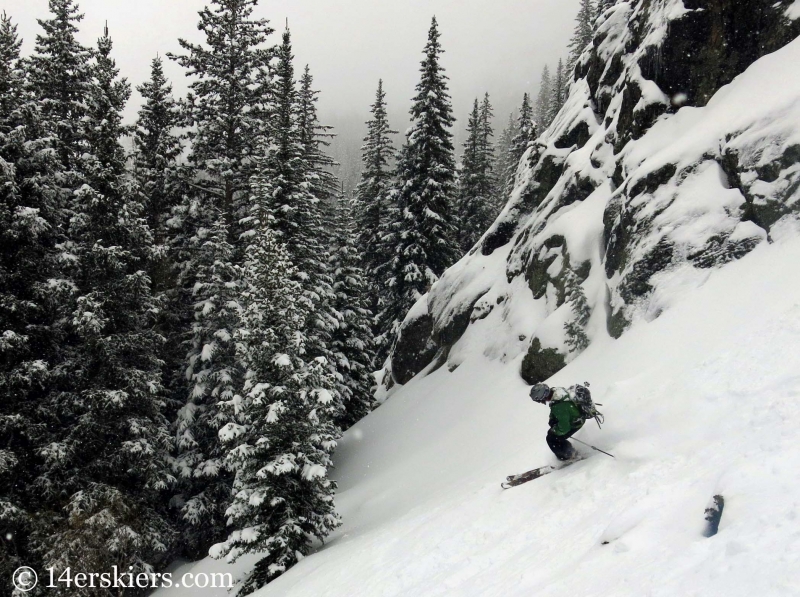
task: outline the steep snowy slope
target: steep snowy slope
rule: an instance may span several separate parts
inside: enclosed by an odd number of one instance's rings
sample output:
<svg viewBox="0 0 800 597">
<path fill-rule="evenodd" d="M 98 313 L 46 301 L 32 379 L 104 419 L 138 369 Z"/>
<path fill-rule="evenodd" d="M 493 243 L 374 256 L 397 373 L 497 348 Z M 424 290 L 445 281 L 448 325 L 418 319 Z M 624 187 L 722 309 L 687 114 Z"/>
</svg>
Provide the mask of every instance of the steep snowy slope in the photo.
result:
<svg viewBox="0 0 800 597">
<path fill-rule="evenodd" d="M 741 260 L 718 271 L 655 322 L 637 324 L 620 339 L 598 341 L 551 380 L 560 385 L 589 379 L 608 422 L 602 431 L 589 425 L 577 435 L 616 454 L 615 460 L 597 453 L 570 468 L 505 492 L 498 486 L 504 476 L 553 461 L 543 440 L 548 410 L 531 402 L 516 366 L 472 354 L 452 373 L 444 369 L 412 381 L 346 435 L 338 452 L 339 506 L 346 523 L 327 545 L 258 593 L 258 597 L 444 596 L 626 596 L 785 597 L 800 592 L 800 493 L 798 429 L 800 413 L 800 229 L 784 224 L 773 230 L 775 244 L 763 244 Z M 703 538 L 703 512 L 713 494 L 722 494 L 727 502 L 718 536 Z M 206 571 L 226 568 L 220 562 L 203 561 L 185 570 Z M 159 597 L 192 595 L 170 588 Z M 222 597 L 226 592 L 205 589 L 203 595 Z"/>
</svg>

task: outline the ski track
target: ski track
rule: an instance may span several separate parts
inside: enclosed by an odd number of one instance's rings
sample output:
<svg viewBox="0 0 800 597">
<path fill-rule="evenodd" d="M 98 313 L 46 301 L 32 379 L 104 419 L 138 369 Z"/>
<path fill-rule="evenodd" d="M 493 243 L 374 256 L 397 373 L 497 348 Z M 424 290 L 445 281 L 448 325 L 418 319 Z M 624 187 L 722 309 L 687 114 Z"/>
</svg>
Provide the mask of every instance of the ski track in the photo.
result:
<svg viewBox="0 0 800 597">
<path fill-rule="evenodd" d="M 712 274 L 707 282 L 653 322 L 638 324 L 619 340 L 597 342 L 550 381 L 561 386 L 588 379 L 608 422 L 601 431 L 590 421 L 577 436 L 617 455 L 616 460 L 592 451 L 589 459 L 507 491 L 498 486 L 505 476 L 555 462 L 545 443 L 547 408 L 532 403 L 518 374 L 519 359 L 505 365 L 473 353 L 454 373 L 442 369 L 427 377 L 413 380 L 347 433 L 337 454 L 338 504 L 345 525 L 315 553 L 255 595 L 259 597 L 434 596 L 535 596 L 651 597 L 674 596 L 776 597 L 800 594 L 800 478 L 796 428 L 800 418 L 800 284 L 800 242 L 795 231 Z M 718 536 L 703 538 L 704 510 L 712 494 L 724 494 L 726 504 Z M 255 561 L 251 557 L 231 566 L 209 560 L 182 566 L 180 571 L 245 570 Z M 226 595 L 226 590 L 204 589 L 202 595 Z M 156 594 L 181 597 L 181 588 Z"/>
</svg>

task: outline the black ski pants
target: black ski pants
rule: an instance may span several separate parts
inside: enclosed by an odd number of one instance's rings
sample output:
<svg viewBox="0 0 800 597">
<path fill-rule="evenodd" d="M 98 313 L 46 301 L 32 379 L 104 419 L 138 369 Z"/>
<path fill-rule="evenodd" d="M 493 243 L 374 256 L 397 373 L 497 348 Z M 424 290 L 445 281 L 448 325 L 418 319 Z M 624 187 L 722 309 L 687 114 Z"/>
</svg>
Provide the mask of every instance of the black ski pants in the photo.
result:
<svg viewBox="0 0 800 597">
<path fill-rule="evenodd" d="M 574 433 L 574 431 L 565 436 L 557 436 L 551 428 L 547 433 L 546 440 L 548 445 L 558 460 L 565 461 L 573 457 L 575 449 L 567 439 Z"/>
</svg>

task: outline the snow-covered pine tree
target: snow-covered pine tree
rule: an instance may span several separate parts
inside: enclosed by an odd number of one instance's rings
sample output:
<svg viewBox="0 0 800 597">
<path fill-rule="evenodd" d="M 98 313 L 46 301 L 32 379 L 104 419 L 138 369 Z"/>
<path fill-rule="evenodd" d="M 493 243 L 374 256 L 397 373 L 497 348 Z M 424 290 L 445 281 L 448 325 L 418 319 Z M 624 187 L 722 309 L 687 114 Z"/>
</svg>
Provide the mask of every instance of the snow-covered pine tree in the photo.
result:
<svg viewBox="0 0 800 597">
<path fill-rule="evenodd" d="M 528 145 L 536 139 L 537 135 L 537 128 L 529 95 L 525 92 L 517 119 L 516 127 L 517 133 L 513 139 L 511 145 L 510 153 L 511 163 L 514 164 L 512 172 L 515 174 L 518 165 L 528 147 Z M 510 191 L 514 187 L 513 173 L 511 178 L 508 182 Z"/>
<path fill-rule="evenodd" d="M 85 99 L 90 95 L 91 73 L 90 61 L 92 52 L 77 41 L 75 35 L 78 31 L 77 25 L 83 18 L 74 0 L 49 0 L 51 19 L 37 20 L 44 33 L 37 36 L 35 49 L 29 63 L 30 80 L 34 92 L 40 103 L 44 121 L 57 140 L 57 150 L 65 170 L 71 170 L 77 157 L 81 155 L 82 121 L 86 111 Z"/>
<path fill-rule="evenodd" d="M 559 59 L 555 74 L 552 80 L 551 95 L 549 105 L 548 122 L 552 122 L 566 101 L 568 89 L 567 73 L 562 59 Z"/>
<path fill-rule="evenodd" d="M 174 131 L 179 124 L 179 115 L 177 103 L 172 96 L 172 87 L 165 77 L 160 56 L 152 59 L 150 80 L 137 87 L 144 101 L 139 111 L 133 135 L 134 145 L 133 168 L 136 181 L 142 193 L 146 219 L 154 238 L 154 247 L 149 269 L 153 290 L 162 307 L 158 320 L 158 329 L 166 339 L 162 356 L 164 363 L 164 384 L 170 401 L 178 405 L 185 403 L 186 381 L 183 373 L 186 352 L 183 344 L 185 333 L 190 324 L 191 304 L 178 284 L 177 257 L 181 254 L 174 250 L 180 247 L 180 230 L 169 225 L 175 209 L 189 189 L 185 183 L 191 179 L 189 172 L 177 163 L 182 150 L 181 143 Z"/>
<path fill-rule="evenodd" d="M 335 297 L 334 308 L 339 318 L 339 327 L 332 333 L 330 350 L 338 370 L 343 377 L 340 389 L 344 402 L 344 412 L 337 422 L 342 430 L 347 429 L 371 411 L 373 407 L 372 389 L 375 384 L 372 375 L 374 368 L 374 342 L 371 328 L 372 314 L 370 307 L 370 288 L 358 246 L 357 220 L 354 214 L 353 206 L 342 191 L 335 206 L 334 228 L 336 241 L 335 250 L 331 257 Z"/>
<path fill-rule="evenodd" d="M 367 123 L 367 132 L 362 149 L 362 157 L 363 169 L 360 181 L 355 192 L 355 211 L 358 222 L 359 233 L 357 245 L 359 249 L 363 266 L 368 279 L 370 300 L 369 305 L 373 314 L 377 313 L 383 301 L 385 290 L 384 272 L 380 269 L 390 260 L 394 248 L 390 240 L 386 238 L 384 227 L 388 221 L 389 202 L 392 179 L 392 167 L 396 153 L 391 136 L 398 133 L 389 126 L 383 82 L 379 80 L 375 100 L 370 109 L 372 116 Z M 379 333 L 374 326 L 373 332 Z"/>
<path fill-rule="evenodd" d="M 306 258 L 293 261 L 301 272 L 304 289 L 310 301 L 314 302 L 314 313 L 309 323 L 307 348 L 311 356 L 324 356 L 330 365 L 334 366 L 335 362 L 329 347 L 331 333 L 339 326 L 338 315 L 332 306 L 336 299 L 332 286 L 332 276 L 329 268 L 331 249 L 337 242 L 335 236 L 336 202 L 339 184 L 331 169 L 337 164 L 325 151 L 331 137 L 331 128 L 320 124 L 316 106 L 318 91 L 313 89 L 313 79 L 306 64 L 295 98 L 296 104 L 293 110 L 299 136 L 300 158 L 296 166 L 301 170 L 305 185 L 310 191 L 314 200 L 304 205 L 303 224 L 297 231 L 298 236 L 304 236 L 302 243 L 315 249 Z M 291 45 L 287 54 L 291 57 Z"/>
<path fill-rule="evenodd" d="M 335 136 L 330 132 L 333 128 L 320 124 L 316 107 L 319 91 L 313 89 L 313 78 L 307 64 L 299 81 L 299 88 L 297 94 L 297 124 L 300 134 L 300 143 L 303 149 L 302 157 L 308 170 L 307 176 L 309 180 L 312 194 L 323 203 L 327 202 L 331 204 L 336 198 L 339 188 L 338 182 L 333 172 L 333 168 L 338 164 L 324 151 L 330 144 L 330 139 Z"/>
<path fill-rule="evenodd" d="M 550 124 L 549 116 L 551 111 L 550 106 L 552 95 L 552 82 L 549 67 L 545 65 L 542 72 L 539 91 L 537 97 L 534 113 L 534 119 L 536 123 L 541 131 L 545 130 Z"/>
<path fill-rule="evenodd" d="M 265 196 L 270 198 L 267 208 L 280 242 L 286 245 L 290 258 L 298 273 L 308 285 L 318 282 L 310 279 L 310 273 L 318 274 L 324 271 L 327 261 L 322 244 L 321 217 L 322 208 L 319 200 L 311 191 L 314 173 L 304 158 L 311 149 L 303 144 L 303 131 L 299 125 L 298 108 L 298 93 L 295 85 L 292 48 L 290 31 L 283 32 L 282 43 L 275 51 L 276 60 L 273 66 L 273 79 L 271 93 L 271 113 L 268 123 L 268 129 L 262 137 L 262 144 L 255 160 L 255 172 L 250 182 L 259 186 Z M 246 223 L 248 228 L 259 220 L 251 215 Z"/>
<path fill-rule="evenodd" d="M 284 572 L 310 551 L 313 537 L 322 539 L 340 524 L 332 499 L 336 484 L 327 478 L 338 433 L 334 419 L 341 416 L 340 404 L 333 396 L 335 381 L 323 357 L 304 362 L 305 340 L 303 330 L 309 317 L 299 274 L 289 261 L 288 253 L 272 229 L 271 205 L 274 188 L 268 177 L 256 176 L 253 181 L 251 200 L 253 208 L 241 279 L 245 281 L 241 293 L 240 326 L 236 336 L 240 360 L 246 367 L 244 390 L 225 404 L 235 418 L 220 431 L 220 438 L 226 443 L 228 464 L 236 473 L 233 502 L 227 512 L 232 531 L 227 540 L 211 548 L 211 556 L 232 561 L 249 552 L 264 555 L 240 587 L 240 594 L 251 593 Z"/>
<path fill-rule="evenodd" d="M 183 105 L 184 124 L 189 130 L 187 136 L 191 142 L 190 164 L 197 170 L 197 176 L 193 183 L 208 197 L 204 201 L 213 203 L 226 216 L 231 240 L 238 238 L 238 220 L 247 215 L 248 182 L 253 170 L 252 158 L 259 138 L 263 134 L 268 96 L 268 65 L 272 50 L 264 45 L 273 30 L 265 19 L 256 19 L 251 16 L 259 0 L 210 0 L 210 4 L 199 11 L 198 29 L 205 35 L 205 46 L 178 39 L 185 55 L 167 55 L 187 70 L 187 75 L 193 77 L 189 93 Z"/>
<path fill-rule="evenodd" d="M 191 153 L 181 179 L 193 192 L 184 193 L 171 224 L 178 227 L 174 245 L 179 274 L 178 287 L 193 307 L 186 368 L 188 381 L 186 405 L 179 411 L 177 470 L 181 478 L 181 491 L 175 500 L 181 507 L 187 556 L 198 556 L 224 535 L 224 511 L 228 504 L 232 477 L 223 466 L 223 452 L 216 432 L 228 420 L 218 407 L 219 400 L 228 400 L 240 382 L 241 368 L 237 358 L 234 341 L 239 284 L 237 267 L 243 250 L 242 233 L 247 230 L 249 179 L 256 167 L 255 151 L 264 133 L 269 105 L 269 62 L 273 50 L 265 45 L 273 31 L 266 20 L 252 17 L 258 0 L 212 0 L 199 14 L 198 28 L 205 37 L 204 45 L 178 40 L 185 54 L 168 56 L 184 67 L 193 78 L 188 96 L 182 104 L 182 124 L 190 130 Z"/>
<path fill-rule="evenodd" d="M 64 285 L 58 268 L 56 245 L 64 240 L 58 178 L 61 162 L 53 152 L 49 134 L 42 126 L 40 108 L 25 88 L 25 74 L 19 56 L 21 41 L 11 20 L 3 13 L 0 17 L 0 397 L 0 537 L 0 575 L 8 579 L 17 567 L 27 565 L 41 570 L 41 553 L 37 551 L 35 537 L 47 536 L 46 518 L 39 514 L 49 509 L 49 499 L 35 483 L 42 473 L 42 461 L 38 453 L 50 443 L 52 426 L 59 422 L 42 406 L 53 381 L 53 371 L 59 360 L 60 341 L 63 336 L 56 308 Z"/>
<path fill-rule="evenodd" d="M 276 61 L 273 67 L 272 110 L 261 153 L 256 159 L 257 171 L 251 182 L 264 188 L 263 195 L 270 198 L 267 208 L 281 243 L 285 244 L 303 290 L 309 318 L 304 329 L 307 334 L 307 351 L 314 356 L 324 356 L 330 367 L 335 367 L 329 352 L 330 333 L 339 325 L 331 305 L 335 299 L 328 267 L 330 235 L 330 212 L 333 205 L 329 196 L 329 188 L 333 183 L 323 175 L 327 160 L 320 146 L 325 137 L 318 137 L 319 129 L 310 75 L 306 77 L 306 88 L 301 87 L 299 92 L 295 85 L 291 36 L 288 28 L 283 34 L 282 43 L 276 50 Z"/>
<path fill-rule="evenodd" d="M 229 235 L 224 215 L 218 211 L 210 226 L 198 226 L 188 246 L 195 249 L 196 256 L 193 264 L 191 296 L 194 314 L 188 350 L 186 377 L 190 384 L 189 399 L 179 411 L 177 419 L 177 456 L 173 466 L 180 479 L 180 492 L 176 500 L 183 526 L 181 534 L 184 554 L 193 557 L 202 557 L 210 545 L 225 536 L 225 511 L 230 501 L 233 476 L 226 468 L 223 448 L 218 438 L 218 432 L 230 419 L 218 404 L 223 401 L 231 400 L 241 385 L 243 373 L 236 356 L 235 334 L 239 323 L 239 275 L 234 264 L 234 248 L 228 241 Z M 195 213 L 204 221 L 209 219 L 205 209 L 199 202 L 191 205 L 188 221 L 193 224 Z"/>
<path fill-rule="evenodd" d="M 576 19 L 575 29 L 569 45 L 570 53 L 567 65 L 568 72 L 572 72 L 577 62 L 587 45 L 591 43 L 593 37 L 595 20 L 597 12 L 593 0 L 580 0 L 580 7 Z"/>
<path fill-rule="evenodd" d="M 591 315 L 591 310 L 585 293 L 575 272 L 568 265 L 565 277 L 565 286 L 566 302 L 572 310 L 572 317 L 564 324 L 565 336 L 565 341 L 571 352 L 578 353 L 586 349 L 590 342 L 585 330 Z"/>
<path fill-rule="evenodd" d="M 175 537 L 162 511 L 165 491 L 172 483 L 167 464 L 171 443 L 164 408 L 159 355 L 162 338 L 153 329 L 154 315 L 158 310 L 146 271 L 152 237 L 143 217 L 144 210 L 125 170 L 126 155 L 119 141 L 127 129 L 122 124 L 122 111 L 131 91 L 126 81 L 118 78 L 118 71 L 110 54 L 112 46 L 107 30 L 98 43 L 91 86 L 80 131 L 82 152 L 76 161 L 85 182 L 75 193 L 68 233 L 74 259 L 71 270 L 75 299 L 64 306 L 64 314 L 71 328 L 57 386 L 53 390 L 46 406 L 62 421 L 54 440 L 44 451 L 47 490 L 58 499 L 52 530 L 42 547 L 46 567 L 107 570 L 113 565 L 138 572 L 151 570 L 170 550 Z"/>
<path fill-rule="evenodd" d="M 513 112 L 509 116 L 507 123 L 498 140 L 496 151 L 497 158 L 496 165 L 496 170 L 498 175 L 496 179 L 496 189 L 493 194 L 495 201 L 495 210 L 498 214 L 504 207 L 509 194 L 513 188 L 518 162 L 514 162 L 512 151 L 513 144 L 513 140 L 518 134 L 517 122 Z"/>
<path fill-rule="evenodd" d="M 455 194 L 455 163 L 451 129 L 454 121 L 446 76 L 438 58 L 443 52 L 437 22 L 434 16 L 430 29 L 421 67 L 421 78 L 410 110 L 412 122 L 398 160 L 396 176 L 396 220 L 388 225 L 396 232 L 396 250 L 387 267 L 389 271 L 387 299 L 380 316 L 381 335 L 391 338 L 410 307 L 424 294 L 456 257 L 458 250 L 453 210 Z"/>
<path fill-rule="evenodd" d="M 467 138 L 465 142 L 458 187 L 456 206 L 459 246 L 462 253 L 466 253 L 475 243 L 483 232 L 487 229 L 493 217 L 490 193 L 492 193 L 491 164 L 486 152 L 492 148 L 487 145 L 487 133 L 483 109 L 476 98 L 467 123 Z"/>
<path fill-rule="evenodd" d="M 146 217 L 157 245 L 169 245 L 169 230 L 167 222 L 179 198 L 180 189 L 177 184 L 176 162 L 182 151 L 180 139 L 173 133 L 179 124 L 178 106 L 172 95 L 172 86 L 165 77 L 161 57 L 155 57 L 151 63 L 151 79 L 136 88 L 145 101 L 139 110 L 134 133 L 135 152 L 134 157 L 135 174 L 145 198 Z M 167 280 L 154 280 L 155 288 L 164 288 Z"/>
<path fill-rule="evenodd" d="M 494 140 L 494 130 L 492 122 L 494 115 L 493 109 L 488 92 L 486 92 L 482 101 L 480 111 L 481 135 L 481 158 L 482 162 L 481 167 L 484 174 L 485 194 L 489 202 L 488 210 L 490 214 L 489 221 L 485 223 L 486 228 L 500 211 L 492 209 L 494 204 L 492 193 L 496 187 L 496 183 L 498 176 L 498 172 L 496 168 L 496 158 Z"/>
</svg>

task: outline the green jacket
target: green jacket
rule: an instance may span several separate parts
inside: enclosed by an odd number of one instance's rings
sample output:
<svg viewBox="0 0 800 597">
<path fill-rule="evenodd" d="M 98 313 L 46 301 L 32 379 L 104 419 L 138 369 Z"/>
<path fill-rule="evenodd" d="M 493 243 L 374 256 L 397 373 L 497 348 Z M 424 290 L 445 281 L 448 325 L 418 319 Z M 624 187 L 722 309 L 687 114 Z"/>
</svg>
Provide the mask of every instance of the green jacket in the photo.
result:
<svg viewBox="0 0 800 597">
<path fill-rule="evenodd" d="M 553 432 L 557 436 L 567 436 L 579 430 L 584 424 L 584 419 L 577 405 L 573 402 L 569 400 L 564 399 L 552 402 L 550 409 L 550 426 Z"/>
</svg>

